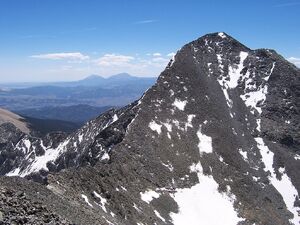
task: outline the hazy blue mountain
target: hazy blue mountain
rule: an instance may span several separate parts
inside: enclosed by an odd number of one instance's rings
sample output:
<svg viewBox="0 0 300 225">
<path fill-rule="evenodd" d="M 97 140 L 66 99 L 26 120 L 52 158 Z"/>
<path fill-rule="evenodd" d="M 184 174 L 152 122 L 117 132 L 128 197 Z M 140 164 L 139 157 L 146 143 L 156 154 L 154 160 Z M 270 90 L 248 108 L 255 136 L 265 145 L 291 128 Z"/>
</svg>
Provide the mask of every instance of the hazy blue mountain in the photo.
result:
<svg viewBox="0 0 300 225">
<path fill-rule="evenodd" d="M 131 75 L 127 73 L 121 73 L 109 77 L 107 78 L 97 75 L 91 75 L 81 80 L 75 81 L 52 82 L 30 82 L 4 83 L 0 84 L 0 91 L 3 89 L 20 89 L 36 87 L 43 86 L 52 86 L 65 87 L 88 86 L 98 86 L 107 87 L 107 85 L 111 85 L 113 86 L 120 85 L 124 85 L 124 81 L 126 83 L 125 84 L 137 82 L 142 83 L 149 83 L 154 84 L 157 78 L 155 77 L 139 77 Z"/>
<path fill-rule="evenodd" d="M 84 104 L 98 107 L 109 106 L 123 106 L 135 100 L 156 82 L 156 78 L 152 77 L 137 77 L 124 73 L 106 78 L 96 75 L 92 75 L 82 80 L 70 82 L 36 83 L 37 85 L 30 83 L 27 85 L 35 85 L 23 88 L 27 84 L 11 84 L 6 87 L 4 83 L 0 89 L 0 106 L 11 110 L 19 112 L 26 109 L 49 107 L 58 107 Z"/>
</svg>

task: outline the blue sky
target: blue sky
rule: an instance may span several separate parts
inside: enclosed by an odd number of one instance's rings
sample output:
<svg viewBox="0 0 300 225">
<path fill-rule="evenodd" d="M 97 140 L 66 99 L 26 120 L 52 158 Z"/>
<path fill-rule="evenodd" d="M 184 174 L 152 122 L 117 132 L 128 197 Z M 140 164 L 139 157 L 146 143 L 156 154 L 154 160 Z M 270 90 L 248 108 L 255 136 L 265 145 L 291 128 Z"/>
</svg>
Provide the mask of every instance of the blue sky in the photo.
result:
<svg viewBox="0 0 300 225">
<path fill-rule="evenodd" d="M 141 76 L 157 76 L 164 68 L 170 57 L 183 45 L 207 33 L 219 31 L 224 31 L 242 42 L 251 48 L 272 48 L 296 64 L 300 65 L 300 0 L 253 0 L 249 1 L 239 0 L 210 0 L 204 1 L 196 0 L 71 0 L 0 0 L 0 82 L 21 81 L 37 81 L 76 80 L 92 74 L 107 76 L 121 72 L 127 72 Z"/>
</svg>

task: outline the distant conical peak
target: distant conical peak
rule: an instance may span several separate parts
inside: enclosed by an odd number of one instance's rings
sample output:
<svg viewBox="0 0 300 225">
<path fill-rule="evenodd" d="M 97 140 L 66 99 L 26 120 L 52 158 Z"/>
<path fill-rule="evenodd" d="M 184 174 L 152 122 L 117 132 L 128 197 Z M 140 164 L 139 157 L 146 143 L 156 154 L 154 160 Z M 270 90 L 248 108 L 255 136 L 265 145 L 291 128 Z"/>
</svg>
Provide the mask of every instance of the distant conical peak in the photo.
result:
<svg viewBox="0 0 300 225">
<path fill-rule="evenodd" d="M 103 79 L 103 77 L 98 75 L 93 74 L 85 78 L 83 79 L 85 80 L 90 80 L 99 79 Z"/>
</svg>

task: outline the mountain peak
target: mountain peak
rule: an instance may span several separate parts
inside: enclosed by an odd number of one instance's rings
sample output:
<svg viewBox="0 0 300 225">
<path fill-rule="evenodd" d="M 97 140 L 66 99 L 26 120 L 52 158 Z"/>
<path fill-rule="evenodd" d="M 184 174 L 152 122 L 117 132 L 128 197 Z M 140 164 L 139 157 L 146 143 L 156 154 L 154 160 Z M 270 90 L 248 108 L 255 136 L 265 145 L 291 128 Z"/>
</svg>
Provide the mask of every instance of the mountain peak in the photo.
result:
<svg viewBox="0 0 300 225">
<path fill-rule="evenodd" d="M 86 80 L 84 81 L 98 80 L 103 80 L 104 78 L 103 77 L 98 75 L 93 74 L 91 75 L 90 75 L 82 80 L 82 81 Z"/>
<path fill-rule="evenodd" d="M 223 39 L 223 41 L 227 39 L 228 40 L 234 40 L 238 42 L 236 39 L 235 39 L 230 35 L 225 32 L 212 32 L 214 33 L 209 33 L 202 36 L 195 40 L 207 39 L 207 41 L 219 41 Z"/>
<path fill-rule="evenodd" d="M 299 224 L 299 196 L 300 186 L 299 174 L 300 166 L 299 107 L 298 100 L 300 91 L 299 71 L 282 58 L 266 50 L 252 50 L 225 33 L 220 32 L 206 35 L 184 46 L 161 74 L 156 84 L 146 91 L 139 101 L 118 110 L 110 110 L 89 123 L 54 146 L 50 140 L 32 141 L 27 137 L 20 141 L 14 151 L 15 155 L 20 155 L 19 160 L 15 160 L 8 175 L 46 177 L 47 187 L 59 196 L 63 193 L 64 199 L 72 199 L 61 205 L 79 207 L 65 213 L 58 208 L 57 212 L 81 225 L 80 218 L 84 218 L 84 224 L 130 224 L 180 224 L 219 224 L 233 224 Z M 28 142 L 36 146 L 25 149 Z M 78 213 L 80 216 L 70 216 L 69 212 Z M 52 200 L 45 197 L 49 206 Z M 11 188 L 19 185 L 5 185 Z"/>
<path fill-rule="evenodd" d="M 193 50 L 194 52 L 198 52 L 200 49 L 200 52 L 208 54 L 210 53 L 215 54 L 225 53 L 227 54 L 233 51 L 235 52 L 244 51 L 250 51 L 251 49 L 247 47 L 226 33 L 224 32 L 217 32 L 213 33 L 207 34 L 185 45 L 182 49 L 189 48 Z"/>
<path fill-rule="evenodd" d="M 233 38 L 225 32 L 211 32 L 213 33 L 209 33 L 202 36 L 197 39 L 205 38 L 209 39 L 220 38 L 224 39 L 229 38 Z"/>
<path fill-rule="evenodd" d="M 100 81 L 112 79 L 125 79 L 136 78 L 136 77 L 131 75 L 127 73 L 118 73 L 120 74 L 116 74 L 108 77 L 104 77 L 99 75 L 93 75 L 95 74 L 90 75 L 82 80 L 80 81 Z"/>
<path fill-rule="evenodd" d="M 110 76 L 111 77 L 133 77 L 131 74 L 127 73 L 123 72 L 125 73 L 121 73 Z"/>
</svg>

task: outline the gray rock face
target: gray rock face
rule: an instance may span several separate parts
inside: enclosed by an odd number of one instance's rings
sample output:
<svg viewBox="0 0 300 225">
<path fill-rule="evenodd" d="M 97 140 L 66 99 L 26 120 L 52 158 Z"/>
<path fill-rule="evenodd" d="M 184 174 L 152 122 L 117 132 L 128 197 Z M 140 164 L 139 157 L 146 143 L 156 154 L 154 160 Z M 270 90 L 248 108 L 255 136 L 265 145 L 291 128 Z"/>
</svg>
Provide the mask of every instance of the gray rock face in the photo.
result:
<svg viewBox="0 0 300 225">
<path fill-rule="evenodd" d="M 20 133 L 17 140 L 7 147 L 2 149 L 2 154 L 9 152 L 14 155 L 10 157 L 9 165 L 5 164 L 5 159 L 0 167 L 3 171 L 1 175 L 26 177 L 42 183 L 47 183 L 47 179 L 46 175 L 50 172 L 57 172 L 66 168 L 93 165 L 100 160 L 106 160 L 108 153 L 112 147 L 122 141 L 126 128 L 135 115 L 134 106 L 138 103 L 133 103 L 119 110 L 110 110 L 86 124 L 80 129 L 69 135 L 62 133 L 51 133 L 42 138 L 38 138 Z"/>
<path fill-rule="evenodd" d="M 50 192 L 61 200 L 71 212 L 78 211 L 78 218 L 71 217 L 64 211 L 57 212 L 61 217 L 78 224 L 191 224 L 235 224 L 244 225 L 299 224 L 299 200 L 300 180 L 298 174 L 300 169 L 299 134 L 300 70 L 273 51 L 265 49 L 251 50 L 223 32 L 206 35 L 184 46 L 161 74 L 156 84 L 146 92 L 139 101 L 118 111 L 109 111 L 71 135 L 62 140 L 43 142 L 44 153 L 37 153 L 35 147 L 30 151 L 25 150 L 24 158 L 9 173 L 30 178 L 37 176 L 46 180 L 47 186 L 31 184 L 43 193 Z M 3 187 L 13 182 L 11 178 L 3 177 Z M 51 199 L 44 194 L 46 208 L 51 206 Z M 33 155 L 32 161 L 28 160 L 28 152 Z"/>
<path fill-rule="evenodd" d="M 0 166 L 1 164 L 0 170 L 0 174 L 3 174 L 2 175 L 7 173 L 13 168 L 13 164 L 15 160 L 19 157 L 19 153 L 12 150 L 18 142 L 25 134 L 22 132 L 15 126 L 11 123 L 4 123 L 0 125 L 0 150 L 1 148 L 0 155 Z"/>
</svg>

